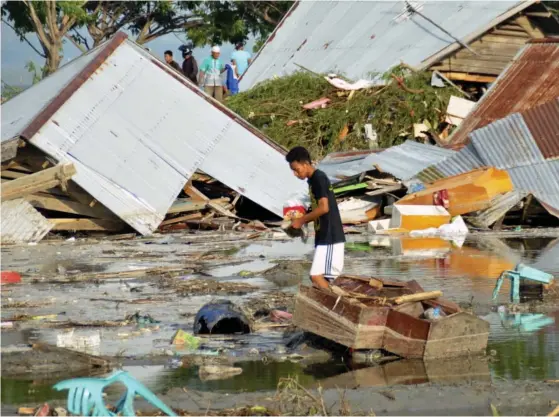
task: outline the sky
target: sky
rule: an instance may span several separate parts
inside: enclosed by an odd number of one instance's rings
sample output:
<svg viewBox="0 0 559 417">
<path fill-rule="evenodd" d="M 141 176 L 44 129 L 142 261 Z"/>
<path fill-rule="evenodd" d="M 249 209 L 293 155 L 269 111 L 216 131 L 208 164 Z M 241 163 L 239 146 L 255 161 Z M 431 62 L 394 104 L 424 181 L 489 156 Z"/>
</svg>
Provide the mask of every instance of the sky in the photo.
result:
<svg viewBox="0 0 559 417">
<path fill-rule="evenodd" d="M 13 30 L 2 21 L 0 29 L 1 45 L 0 69 L 2 81 L 12 86 L 26 86 L 32 83 L 32 76 L 24 66 L 30 61 L 34 62 L 37 68 L 44 66 L 44 59 L 40 56 L 25 42 L 20 40 Z M 145 45 L 156 55 L 162 59 L 165 50 L 171 50 L 177 62 L 181 63 L 182 59 L 180 51 L 178 51 L 178 47 L 185 42 L 184 35 L 178 34 L 170 34 L 161 37 Z M 82 52 L 69 41 L 65 41 L 64 52 L 64 58 L 61 64 L 62 65 L 79 56 Z M 208 56 L 211 46 L 207 46 L 203 48 L 195 48 L 193 54 L 198 62 Z M 222 58 L 227 61 L 234 50 L 233 45 L 229 44 L 220 45 L 222 50 Z M 38 50 L 42 50 L 35 34 L 31 33 L 26 36 Z M 251 53 L 254 42 L 251 38 L 244 48 Z M 135 39 L 131 35 L 129 39 Z"/>
</svg>

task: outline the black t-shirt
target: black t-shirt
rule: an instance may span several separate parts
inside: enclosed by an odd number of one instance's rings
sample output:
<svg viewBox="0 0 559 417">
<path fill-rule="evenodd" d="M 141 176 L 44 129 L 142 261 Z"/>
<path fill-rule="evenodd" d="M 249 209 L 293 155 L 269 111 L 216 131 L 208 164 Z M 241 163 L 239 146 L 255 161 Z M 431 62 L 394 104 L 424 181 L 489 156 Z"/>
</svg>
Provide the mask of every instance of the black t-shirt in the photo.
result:
<svg viewBox="0 0 559 417">
<path fill-rule="evenodd" d="M 313 210 L 318 206 L 318 201 L 324 197 L 328 198 L 329 212 L 321 216 L 314 221 L 315 233 L 315 246 L 320 245 L 327 245 L 345 242 L 345 238 L 341 218 L 331 183 L 326 175 L 323 171 L 317 169 L 308 180 L 311 202 L 311 206 Z"/>
</svg>

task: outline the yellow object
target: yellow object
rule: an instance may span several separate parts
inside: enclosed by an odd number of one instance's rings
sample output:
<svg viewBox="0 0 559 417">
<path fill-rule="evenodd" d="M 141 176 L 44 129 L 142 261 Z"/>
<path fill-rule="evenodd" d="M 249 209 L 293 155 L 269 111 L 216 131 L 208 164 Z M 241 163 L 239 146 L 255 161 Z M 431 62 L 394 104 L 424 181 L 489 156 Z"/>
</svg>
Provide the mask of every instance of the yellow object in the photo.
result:
<svg viewBox="0 0 559 417">
<path fill-rule="evenodd" d="M 426 185 L 426 189 L 420 191 L 406 196 L 399 200 L 397 206 L 408 205 L 433 205 L 433 194 L 438 191 L 447 190 L 449 203 L 448 211 L 452 217 L 485 209 L 489 207 L 493 198 L 499 195 L 509 192 L 513 190 L 513 185 L 509 175 L 506 171 L 493 168 L 482 168 L 463 174 L 452 177 L 442 179 Z"/>
<path fill-rule="evenodd" d="M 393 206 L 392 218 L 390 224 L 390 228 L 404 229 L 409 230 L 421 230 L 431 228 L 437 228 L 442 225 L 449 223 L 451 217 L 447 210 L 440 206 L 426 205 L 405 205 L 401 206 L 398 204 Z"/>
</svg>

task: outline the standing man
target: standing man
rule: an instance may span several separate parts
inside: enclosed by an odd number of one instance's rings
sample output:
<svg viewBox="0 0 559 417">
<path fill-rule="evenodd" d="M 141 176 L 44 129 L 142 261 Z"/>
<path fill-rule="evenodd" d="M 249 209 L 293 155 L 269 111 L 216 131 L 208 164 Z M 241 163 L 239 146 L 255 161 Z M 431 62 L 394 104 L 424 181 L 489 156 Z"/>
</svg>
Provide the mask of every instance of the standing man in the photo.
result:
<svg viewBox="0 0 559 417">
<path fill-rule="evenodd" d="M 244 50 L 244 43 L 238 42 L 235 47 L 236 50 L 231 54 L 231 59 L 235 61 L 237 65 L 237 70 L 239 77 L 243 75 L 252 61 L 250 53 Z"/>
<path fill-rule="evenodd" d="M 180 72 L 181 72 L 181 69 L 177 62 L 173 60 L 173 55 L 172 51 L 168 50 L 164 52 L 164 56 L 166 63 L 174 69 Z"/>
<path fill-rule="evenodd" d="M 342 272 L 344 264 L 344 248 L 345 238 L 340 214 L 330 181 L 324 172 L 315 168 L 312 164 L 309 152 L 304 147 L 295 147 L 287 154 L 286 159 L 297 178 L 308 181 L 310 194 L 312 211 L 301 218 L 292 219 L 292 227 L 299 230 L 305 223 L 314 222 L 315 236 L 315 252 L 310 274 L 313 285 L 319 288 L 328 288 L 329 282 L 339 276 Z"/>
<path fill-rule="evenodd" d="M 198 67 L 197 63 L 195 59 L 192 55 L 192 49 L 183 44 L 179 49 L 182 53 L 183 56 L 182 71 L 185 76 L 196 85 L 198 85 L 198 78 L 197 80 L 198 72 Z"/>
<path fill-rule="evenodd" d="M 200 85 L 204 86 L 204 91 L 209 95 L 221 102 L 223 101 L 223 89 L 221 75 L 226 69 L 220 59 L 220 48 L 217 46 L 213 46 L 211 50 L 211 56 L 206 58 L 203 62 L 200 71 L 199 77 Z"/>
</svg>

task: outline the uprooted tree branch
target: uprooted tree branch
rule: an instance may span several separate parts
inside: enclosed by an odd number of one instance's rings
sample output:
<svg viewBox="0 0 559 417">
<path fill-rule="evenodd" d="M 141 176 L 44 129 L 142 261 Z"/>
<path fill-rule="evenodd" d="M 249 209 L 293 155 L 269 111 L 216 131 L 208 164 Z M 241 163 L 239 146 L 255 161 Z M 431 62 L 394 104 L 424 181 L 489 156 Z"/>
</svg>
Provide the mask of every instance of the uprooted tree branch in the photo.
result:
<svg viewBox="0 0 559 417">
<path fill-rule="evenodd" d="M 414 71 L 401 65 L 392 69 L 381 77 L 385 85 L 351 92 L 337 89 L 325 80 L 323 76 L 307 71 L 297 72 L 289 76 L 264 81 L 247 91 L 227 99 L 227 105 L 286 148 L 300 145 L 308 147 L 314 157 L 319 158 L 330 152 L 369 148 L 370 144 L 365 135 L 365 126 L 370 124 L 377 137 L 378 145 L 383 148 L 392 146 L 414 137 L 414 124 L 425 124 L 435 135 L 448 126 L 444 123 L 446 110 L 451 95 L 462 95 L 454 86 L 437 87 L 431 86 L 431 73 Z M 310 110 L 303 109 L 303 105 L 321 98 L 329 98 L 327 107 Z"/>
</svg>

